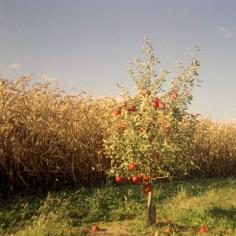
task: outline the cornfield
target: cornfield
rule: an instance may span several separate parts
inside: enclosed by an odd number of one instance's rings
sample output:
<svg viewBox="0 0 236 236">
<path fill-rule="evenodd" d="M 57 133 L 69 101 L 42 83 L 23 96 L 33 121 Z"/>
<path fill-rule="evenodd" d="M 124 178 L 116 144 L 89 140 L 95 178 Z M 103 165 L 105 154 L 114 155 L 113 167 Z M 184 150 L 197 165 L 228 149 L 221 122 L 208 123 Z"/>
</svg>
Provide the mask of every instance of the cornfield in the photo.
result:
<svg viewBox="0 0 236 236">
<path fill-rule="evenodd" d="M 195 134 L 195 147 L 193 159 L 198 168 L 192 172 L 193 176 L 206 177 L 220 177 L 236 175 L 236 122 L 214 122 L 210 120 L 204 119 L 200 119 L 198 124 L 198 128 Z"/>
<path fill-rule="evenodd" d="M 23 77 L 14 81 L 0 80 L 0 189 L 0 193 L 25 191 L 29 192 L 37 190 L 76 184 L 100 184 L 106 180 L 106 171 L 109 167 L 109 157 L 104 156 L 103 140 L 108 136 L 107 127 L 109 126 L 112 106 L 116 101 L 115 97 L 94 99 L 83 93 L 72 96 L 56 88 L 51 88 L 49 84 L 39 82 L 34 84 L 29 77 Z M 192 177 L 212 176 L 210 177 L 236 175 L 236 123 L 215 123 L 209 120 L 200 119 L 198 124 L 198 128 L 195 137 L 195 151 L 190 161 L 195 163 L 197 167 L 188 169 Z"/>
<path fill-rule="evenodd" d="M 39 83 L 30 84 L 30 78 L 23 77 L 13 82 L 2 81 L 0 88 L 0 97 L 1 101 L 0 110 L 0 186 L 1 192 L 12 191 L 20 191 L 25 190 L 29 191 L 36 188 L 47 188 L 50 186 L 59 186 L 74 183 L 96 183 L 104 180 L 104 169 L 107 165 L 103 156 L 102 141 L 105 136 L 104 121 L 106 117 L 104 103 L 99 100 L 94 101 L 88 96 L 84 94 L 80 94 L 76 96 L 69 96 L 55 88 L 51 89 L 49 84 Z"/>
</svg>

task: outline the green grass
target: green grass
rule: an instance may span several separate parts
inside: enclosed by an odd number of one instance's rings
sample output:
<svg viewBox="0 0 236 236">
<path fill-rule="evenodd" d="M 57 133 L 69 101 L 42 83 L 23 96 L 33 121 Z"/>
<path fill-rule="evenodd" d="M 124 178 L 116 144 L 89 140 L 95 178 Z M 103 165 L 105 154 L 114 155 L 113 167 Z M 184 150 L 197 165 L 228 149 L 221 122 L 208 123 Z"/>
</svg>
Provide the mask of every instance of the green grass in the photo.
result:
<svg viewBox="0 0 236 236">
<path fill-rule="evenodd" d="M 78 235 L 84 236 L 90 235 L 92 224 L 97 222 L 101 230 L 96 233 L 98 235 L 125 235 L 129 236 L 134 235 L 168 235 L 196 235 L 200 225 L 205 225 L 209 228 L 209 232 L 204 235 L 236 235 L 236 179 L 230 178 L 225 179 L 208 179 L 166 183 L 156 183 L 154 195 L 157 205 L 157 226 L 145 227 L 145 212 L 146 196 L 140 191 L 141 185 L 134 186 L 126 185 L 116 186 L 108 185 L 103 187 L 68 189 L 58 192 L 53 192 L 47 195 L 41 195 L 26 197 L 15 197 L 11 199 L 5 199 L 0 201 L 0 235 L 15 235 L 19 236 L 28 235 Z M 168 234 L 168 230 L 172 232 Z"/>
</svg>

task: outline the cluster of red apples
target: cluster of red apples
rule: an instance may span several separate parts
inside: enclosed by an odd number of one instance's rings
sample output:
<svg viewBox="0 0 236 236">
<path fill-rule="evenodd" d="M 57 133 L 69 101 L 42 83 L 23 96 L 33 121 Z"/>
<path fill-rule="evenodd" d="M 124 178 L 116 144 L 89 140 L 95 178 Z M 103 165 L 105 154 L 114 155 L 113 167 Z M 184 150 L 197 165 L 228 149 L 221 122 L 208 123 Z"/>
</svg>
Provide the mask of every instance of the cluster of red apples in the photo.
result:
<svg viewBox="0 0 236 236">
<path fill-rule="evenodd" d="M 142 183 L 143 187 L 142 186 L 142 191 L 145 193 L 151 192 L 153 190 L 152 186 L 150 182 L 151 178 L 149 175 L 142 175 L 142 173 L 138 173 L 138 174 L 130 176 L 131 177 L 126 178 L 120 175 L 118 175 L 115 177 L 115 181 L 118 183 L 126 182 L 130 182 L 134 184 Z M 137 166 L 136 165 L 136 164 L 132 162 L 132 163 L 129 164 L 129 168 L 131 171 L 135 171 Z"/>
</svg>

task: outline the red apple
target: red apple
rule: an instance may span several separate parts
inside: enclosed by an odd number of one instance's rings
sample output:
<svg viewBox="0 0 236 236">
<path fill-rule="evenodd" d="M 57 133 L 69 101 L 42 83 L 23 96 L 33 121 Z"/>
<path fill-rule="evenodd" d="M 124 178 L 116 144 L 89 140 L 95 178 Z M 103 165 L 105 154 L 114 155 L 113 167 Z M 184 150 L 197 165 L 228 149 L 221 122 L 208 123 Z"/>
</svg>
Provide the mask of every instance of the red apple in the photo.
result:
<svg viewBox="0 0 236 236">
<path fill-rule="evenodd" d="M 139 177 L 137 176 L 133 176 L 132 179 L 133 183 L 136 184 L 139 182 Z"/>
<path fill-rule="evenodd" d="M 136 164 L 134 163 L 130 163 L 129 166 L 130 171 L 131 170 L 135 170 L 136 168 Z"/>
<path fill-rule="evenodd" d="M 159 103 L 160 101 L 161 100 L 157 97 L 154 97 L 153 100 L 154 103 Z"/>
<path fill-rule="evenodd" d="M 208 227 L 204 225 L 201 225 L 198 230 L 199 233 L 204 233 L 208 232 Z"/>
<path fill-rule="evenodd" d="M 120 183 L 124 181 L 124 178 L 121 176 L 116 176 L 115 180 L 116 180 L 117 183 Z"/>
<path fill-rule="evenodd" d="M 150 180 L 150 176 L 145 175 L 144 177 L 143 175 L 143 180 L 144 182 L 148 182 Z"/>
<path fill-rule="evenodd" d="M 151 184 L 144 184 L 142 188 L 142 191 L 145 193 L 152 192 L 152 188 L 153 189 Z"/>
<path fill-rule="evenodd" d="M 161 103 L 158 102 L 153 102 L 153 106 L 155 109 L 159 108 L 159 104 Z"/>
<path fill-rule="evenodd" d="M 99 229 L 98 228 L 97 224 L 93 224 L 92 228 L 92 232 L 96 233 L 95 232 Z"/>
<path fill-rule="evenodd" d="M 143 173 L 138 173 L 137 175 L 140 181 L 143 177 L 142 174 Z"/>
</svg>

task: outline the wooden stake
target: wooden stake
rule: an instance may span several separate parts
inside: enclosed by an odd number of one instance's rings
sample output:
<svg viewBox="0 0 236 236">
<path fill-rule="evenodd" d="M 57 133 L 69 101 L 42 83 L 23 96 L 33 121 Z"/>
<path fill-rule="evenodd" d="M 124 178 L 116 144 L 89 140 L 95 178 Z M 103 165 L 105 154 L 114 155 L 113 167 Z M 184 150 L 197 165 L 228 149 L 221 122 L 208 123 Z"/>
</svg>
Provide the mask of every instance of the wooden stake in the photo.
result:
<svg viewBox="0 0 236 236">
<path fill-rule="evenodd" d="M 149 226 L 155 224 L 156 224 L 156 205 L 153 198 L 153 192 L 148 192 L 147 210 L 146 215 L 147 226 Z"/>
</svg>

